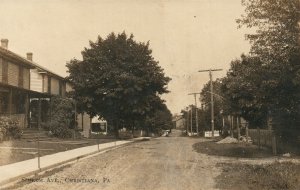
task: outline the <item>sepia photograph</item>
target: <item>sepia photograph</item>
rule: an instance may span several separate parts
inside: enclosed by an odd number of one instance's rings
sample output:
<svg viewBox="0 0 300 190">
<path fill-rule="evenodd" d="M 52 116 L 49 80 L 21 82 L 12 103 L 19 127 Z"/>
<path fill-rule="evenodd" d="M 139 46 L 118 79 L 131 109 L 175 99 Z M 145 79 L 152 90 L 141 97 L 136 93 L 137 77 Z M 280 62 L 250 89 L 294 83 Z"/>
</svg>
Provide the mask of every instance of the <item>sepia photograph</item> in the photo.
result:
<svg viewBox="0 0 300 190">
<path fill-rule="evenodd" d="M 0 0 L 0 190 L 181 190 L 300 190 L 300 0 L 62 0 Z"/>
</svg>

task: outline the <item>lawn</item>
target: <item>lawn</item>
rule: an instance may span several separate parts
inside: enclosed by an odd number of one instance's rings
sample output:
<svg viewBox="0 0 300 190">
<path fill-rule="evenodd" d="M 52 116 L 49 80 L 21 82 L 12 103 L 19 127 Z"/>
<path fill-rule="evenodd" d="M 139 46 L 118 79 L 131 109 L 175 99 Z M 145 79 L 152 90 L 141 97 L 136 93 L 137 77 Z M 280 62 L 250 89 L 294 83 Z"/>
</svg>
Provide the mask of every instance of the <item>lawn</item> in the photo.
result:
<svg viewBox="0 0 300 190">
<path fill-rule="evenodd" d="M 193 147 L 196 152 L 202 153 L 215 156 L 222 156 L 232 158 L 249 158 L 258 162 L 250 163 L 243 163 L 234 159 L 225 163 L 219 163 L 215 166 L 221 168 L 221 174 L 216 179 L 216 187 L 220 189 L 241 190 L 239 189 L 247 190 L 256 189 L 254 190 L 275 189 L 291 189 L 293 190 L 300 189 L 300 163 L 284 162 L 273 162 L 266 164 L 261 164 L 260 158 L 268 158 L 273 156 L 270 149 L 260 149 L 255 145 L 243 143 L 221 144 L 216 143 L 216 141 L 207 141 L 194 144 Z"/>
<path fill-rule="evenodd" d="M 238 158 L 262 158 L 269 157 L 273 156 L 271 150 L 269 149 L 260 149 L 255 145 L 243 143 L 235 144 L 236 143 L 228 144 L 218 144 L 214 141 L 205 141 L 207 142 L 202 142 L 194 144 L 193 147 L 196 152 L 202 153 L 210 155 L 219 156 L 231 157 Z"/>
<path fill-rule="evenodd" d="M 280 163 L 278 162 L 274 162 L 270 164 L 250 165 L 251 164 L 234 163 L 221 163 L 216 165 L 222 168 L 222 173 L 216 179 L 217 184 L 217 188 L 221 189 L 240 190 L 240 189 L 247 190 L 256 189 L 254 190 L 275 189 L 285 189 L 296 190 L 300 189 L 300 164 L 293 163 L 289 162 L 284 162 Z"/>
<path fill-rule="evenodd" d="M 4 141 L 0 143 L 0 166 L 30 159 L 37 157 L 37 141 L 30 141 L 23 139 L 19 140 Z M 76 141 L 70 140 L 64 140 L 54 139 L 49 141 L 40 141 L 40 155 L 42 156 L 64 151 L 78 148 L 86 146 L 96 145 L 99 141 L 100 144 L 115 141 L 115 139 L 94 139 L 74 140 Z"/>
</svg>

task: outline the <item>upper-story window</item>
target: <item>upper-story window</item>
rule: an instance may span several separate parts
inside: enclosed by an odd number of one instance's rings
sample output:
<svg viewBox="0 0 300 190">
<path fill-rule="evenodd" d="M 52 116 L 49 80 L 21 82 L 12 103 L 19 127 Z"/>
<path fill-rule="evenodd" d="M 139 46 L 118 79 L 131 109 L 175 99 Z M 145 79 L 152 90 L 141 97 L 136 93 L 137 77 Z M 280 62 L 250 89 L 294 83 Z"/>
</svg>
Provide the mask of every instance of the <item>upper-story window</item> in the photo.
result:
<svg viewBox="0 0 300 190">
<path fill-rule="evenodd" d="M 62 81 L 59 81 L 59 95 L 62 96 L 62 88 L 63 86 Z"/>
<path fill-rule="evenodd" d="M 51 93 L 51 78 L 52 77 L 48 76 L 48 93 Z"/>
<path fill-rule="evenodd" d="M 8 83 L 8 62 L 4 59 L 2 59 L 2 82 L 6 84 Z"/>
<path fill-rule="evenodd" d="M 18 75 L 19 79 L 18 77 L 19 81 L 18 79 L 18 85 L 19 87 L 23 87 L 24 83 L 24 68 L 21 66 L 19 66 L 19 77 Z"/>
</svg>

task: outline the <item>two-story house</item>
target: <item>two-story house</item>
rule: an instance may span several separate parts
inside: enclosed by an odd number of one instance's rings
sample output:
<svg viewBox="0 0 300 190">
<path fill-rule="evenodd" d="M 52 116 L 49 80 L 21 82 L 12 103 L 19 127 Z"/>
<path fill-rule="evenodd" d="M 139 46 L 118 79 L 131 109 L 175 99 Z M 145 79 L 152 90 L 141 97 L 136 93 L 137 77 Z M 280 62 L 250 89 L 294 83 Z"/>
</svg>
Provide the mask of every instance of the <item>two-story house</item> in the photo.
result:
<svg viewBox="0 0 300 190">
<path fill-rule="evenodd" d="M 39 121 L 38 118 L 39 101 L 41 101 L 41 122 L 45 122 L 51 119 L 51 114 L 49 114 L 51 108 L 49 107 L 52 96 L 59 96 L 64 97 L 66 96 L 67 88 L 69 85 L 65 79 L 65 78 L 34 62 L 33 61 L 33 53 L 27 53 L 27 58 L 34 66 L 34 68 L 30 69 L 30 90 L 36 92 L 43 95 L 43 97 L 36 97 L 32 96 L 30 99 L 30 127 L 37 127 Z"/>
<path fill-rule="evenodd" d="M 67 89 L 71 88 L 64 78 L 54 73 L 34 62 L 33 61 L 33 53 L 27 53 L 27 57 L 25 58 L 9 50 L 8 49 L 8 39 L 1 39 L 0 56 L 0 115 L 3 115 L 18 119 L 22 128 L 31 127 L 37 127 L 38 121 L 38 105 L 41 100 L 41 122 L 48 120 L 50 118 L 47 114 L 49 107 L 49 102 L 52 96 L 56 95 L 65 97 Z"/>
<path fill-rule="evenodd" d="M 38 96 L 39 93 L 30 90 L 30 69 L 33 69 L 35 66 L 31 62 L 24 58 L 8 50 L 8 39 L 1 39 L 0 56 L 0 115 L 5 116 L 9 116 L 15 118 L 17 118 L 20 122 L 21 127 L 25 127 L 28 125 L 29 105 L 29 100 L 30 96 Z"/>
<path fill-rule="evenodd" d="M 65 97 L 67 92 L 69 92 L 73 90 L 71 85 L 65 79 L 65 78 L 34 62 L 32 53 L 27 53 L 26 58 L 23 57 L 9 50 L 8 49 L 8 39 L 1 39 L 0 56 L 0 116 L 3 115 L 18 119 L 22 128 L 36 128 L 39 126 L 39 122 L 44 122 L 51 119 L 51 114 L 49 116 L 49 111 L 51 113 L 51 109 L 49 101 L 51 101 L 51 97 L 58 95 L 59 96 Z M 91 127 L 92 120 L 88 114 L 84 113 L 77 116 L 77 128 L 82 130 L 84 136 L 88 138 L 92 130 Z"/>
</svg>

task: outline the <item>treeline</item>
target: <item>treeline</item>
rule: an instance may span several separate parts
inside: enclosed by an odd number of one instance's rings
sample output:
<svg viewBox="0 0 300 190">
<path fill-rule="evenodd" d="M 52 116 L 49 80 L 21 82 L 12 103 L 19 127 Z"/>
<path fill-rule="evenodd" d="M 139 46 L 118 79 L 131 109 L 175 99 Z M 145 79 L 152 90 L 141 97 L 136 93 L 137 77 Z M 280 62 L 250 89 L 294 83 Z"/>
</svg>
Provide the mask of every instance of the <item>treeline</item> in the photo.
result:
<svg viewBox="0 0 300 190">
<path fill-rule="evenodd" d="M 213 82 L 214 92 L 219 96 L 214 96 L 215 100 L 215 114 L 232 115 L 237 115 L 242 117 L 249 123 L 249 127 L 256 128 L 266 128 L 268 122 L 271 123 L 273 129 L 284 137 L 297 139 L 299 135 L 300 115 L 300 53 L 299 38 L 300 2 L 297 0 L 243 0 L 242 2 L 245 7 L 245 14 L 240 17 L 237 21 L 240 27 L 248 27 L 257 30 L 252 34 L 247 34 L 246 37 L 251 43 L 251 49 L 248 55 L 242 54 L 240 58 L 235 60 L 231 61 L 229 70 L 224 78 L 218 79 Z M 201 100 L 205 105 L 210 103 L 209 83 L 204 86 L 201 93 L 202 97 Z"/>
</svg>

